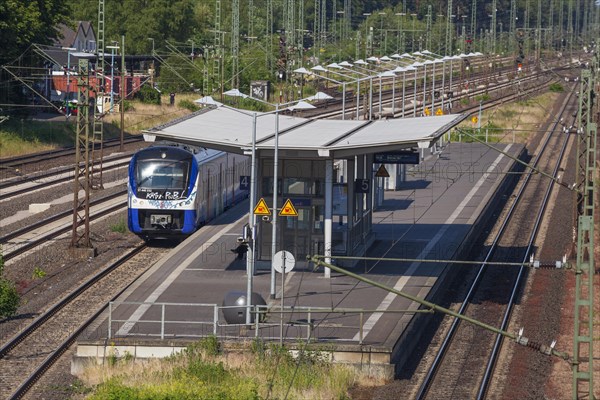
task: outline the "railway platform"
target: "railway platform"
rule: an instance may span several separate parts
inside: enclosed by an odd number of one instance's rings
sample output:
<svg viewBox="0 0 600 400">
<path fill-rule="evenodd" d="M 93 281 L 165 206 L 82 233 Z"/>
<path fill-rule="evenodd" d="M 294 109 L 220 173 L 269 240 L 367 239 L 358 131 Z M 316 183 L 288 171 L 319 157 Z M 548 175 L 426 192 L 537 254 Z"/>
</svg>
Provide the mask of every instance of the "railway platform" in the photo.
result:
<svg viewBox="0 0 600 400">
<path fill-rule="evenodd" d="M 392 378 L 405 361 L 431 314 L 411 301 L 334 272 L 328 277 L 304 260 L 297 260 L 294 269 L 285 275 L 284 286 L 280 273 L 276 277 L 276 297 L 270 300 L 271 278 L 269 271 L 258 270 L 252 277 L 253 291 L 265 300 L 266 306 L 257 310 L 265 313 L 250 324 L 227 322 L 224 314 L 232 311 L 222 307 L 226 295 L 235 292 L 245 296 L 248 280 L 245 261 L 232 252 L 247 220 L 249 202 L 243 202 L 200 229 L 187 240 L 172 250 L 114 302 L 78 339 L 71 370 L 76 374 L 89 362 L 101 362 L 105 356 L 128 354 L 140 358 L 168 356 L 204 336 L 215 335 L 225 343 L 225 347 L 257 339 L 284 342 L 292 348 L 307 343 L 326 344 L 333 361 L 350 363 L 369 373 Z M 385 191 L 383 203 L 372 214 L 374 240 L 366 253 L 370 257 L 424 259 L 464 259 L 500 204 L 506 199 L 519 175 L 506 173 L 520 168 L 514 160 L 482 144 L 450 143 L 439 154 L 431 154 L 409 171 L 399 190 Z M 415 262 L 369 261 L 359 260 L 351 270 L 378 283 L 435 302 L 448 286 L 453 271 L 450 265 Z M 524 157 L 524 146 L 516 144 L 496 144 L 495 146 L 513 157 Z M 245 313 L 243 306 L 233 312 Z"/>
</svg>

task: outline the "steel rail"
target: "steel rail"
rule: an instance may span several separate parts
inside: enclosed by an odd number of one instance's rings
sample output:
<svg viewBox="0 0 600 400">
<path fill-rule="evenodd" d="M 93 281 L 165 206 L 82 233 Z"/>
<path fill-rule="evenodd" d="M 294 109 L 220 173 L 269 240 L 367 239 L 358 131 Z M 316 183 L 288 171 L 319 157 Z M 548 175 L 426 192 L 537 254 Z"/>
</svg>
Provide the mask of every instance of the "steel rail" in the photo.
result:
<svg viewBox="0 0 600 400">
<path fill-rule="evenodd" d="M 496 250 L 501 237 L 504 233 L 515 210 L 520 201 L 533 173 L 533 171 L 526 174 L 525 180 L 521 186 L 499 229 L 490 246 L 489 250 L 486 255 L 480 266 L 472 284 L 463 300 L 460 308 L 458 314 L 464 314 L 481 280 L 488 260 L 492 257 Z M 460 322 L 458 319 L 454 319 L 449 330 L 444 339 L 426 375 L 426 376 L 417 393 L 416 399 L 424 399 L 447 351 Z M 540 151 L 533 164 L 534 168 L 539 163 L 541 156 L 546 149 L 552 134 L 548 134 Z M 566 102 L 565 102 L 559 115 L 563 115 L 575 91 L 575 87 L 573 87 Z M 554 132 L 560 123 L 560 119 L 556 118 L 553 122 L 551 132 Z M 544 205 L 540 210 L 546 210 Z M 557 164 L 561 164 L 559 159 Z M 537 223 L 541 222 L 540 218 Z"/>
<path fill-rule="evenodd" d="M 542 204 L 536 217 L 535 223 L 529 239 L 529 243 L 525 251 L 522 262 L 525 262 L 530 255 L 533 247 L 546 209 L 549 201 L 550 196 L 555 184 L 555 180 L 550 180 L 542 201 Z M 497 359 L 502 341 L 501 337 L 497 336 L 489 359 L 486 368 L 482 382 L 479 389 L 477 398 L 482 399 L 487 391 Z M 520 287 L 520 284 L 525 268 L 521 266 L 518 273 L 515 284 L 511 293 L 503 318 L 500 329 L 505 330 L 509 322 L 509 319 L 512 312 L 516 296 Z M 552 173 L 552 177 L 556 178 L 570 138 L 570 134 L 566 133 L 563 145 L 557 159 L 557 161 Z"/>
<path fill-rule="evenodd" d="M 33 176 L 28 176 L 23 179 L 13 180 L 7 181 L 0 183 L 0 190 L 5 190 L 13 186 L 35 181 L 39 179 L 48 178 L 57 175 L 73 172 L 73 166 L 64 167 Z M 5 193 L 0 193 L 0 201 L 2 201 L 18 195 L 25 194 L 32 191 L 42 189 L 56 184 L 73 181 L 73 175 L 68 176 L 64 176 L 51 181 L 40 183 L 36 185 L 21 189 L 9 191 Z M 119 163 L 103 167 L 103 171 L 109 171 L 125 167 L 129 165 L 129 161 L 119 162 Z M 107 160 L 105 162 L 115 161 L 121 158 L 129 158 L 132 156 L 130 155 Z"/>
<path fill-rule="evenodd" d="M 62 309 L 82 294 L 93 285 L 97 283 L 110 273 L 147 248 L 146 244 L 142 243 L 120 258 L 112 264 L 89 279 L 33 321 L 30 325 L 13 337 L 0 348 L 0 359 L 4 358 L 8 353 L 22 342 Z M 25 380 L 11 395 L 8 399 L 20 399 L 35 383 L 56 361 L 68 348 L 90 323 L 94 321 L 106 308 L 105 304 L 89 318 L 77 329 L 69 335 L 57 349 L 53 350 L 39 366 Z M 111 300 L 115 299 L 129 287 L 129 285 L 117 293 Z"/>
<path fill-rule="evenodd" d="M 7 261 L 22 254 L 39 245 L 49 240 L 57 237 L 72 230 L 72 222 L 69 222 L 62 227 L 52 232 L 37 238 L 28 242 L 14 251 L 5 252 L 3 259 Z M 93 221 L 104 216 L 108 215 L 127 207 L 127 203 L 125 202 L 122 204 L 116 204 L 110 207 L 95 213 L 90 216 L 90 221 Z M 35 224 L 32 226 L 24 228 L 18 232 L 21 235 L 50 222 L 49 220 L 57 220 L 72 215 L 72 211 L 65 211 L 59 216 L 54 216 Z M 126 190 L 125 190 L 95 201 L 92 205 L 97 205 L 115 198 L 126 194 Z M 14 232 L 2 238 L 3 239 L 12 235 L 12 238 L 17 237 Z"/>
<path fill-rule="evenodd" d="M 0 158 L 0 169 L 4 169 L 13 168 L 24 164 L 41 162 L 63 157 L 69 156 L 74 154 L 75 147 L 63 147 L 63 148 L 41 152 L 6 158 Z M 142 141 L 143 139 L 142 135 L 140 135 L 125 139 L 124 144 L 136 143 Z M 111 139 L 105 140 L 104 146 L 113 147 L 119 146 L 119 138 Z"/>
</svg>

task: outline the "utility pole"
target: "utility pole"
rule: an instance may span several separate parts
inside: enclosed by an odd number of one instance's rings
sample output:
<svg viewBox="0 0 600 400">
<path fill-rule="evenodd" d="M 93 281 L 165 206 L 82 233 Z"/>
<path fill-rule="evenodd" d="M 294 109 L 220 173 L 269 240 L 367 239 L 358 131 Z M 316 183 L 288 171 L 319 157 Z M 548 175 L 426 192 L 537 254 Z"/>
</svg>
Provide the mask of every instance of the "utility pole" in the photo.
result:
<svg viewBox="0 0 600 400">
<path fill-rule="evenodd" d="M 526 0 L 525 3 L 524 24 L 524 29 L 525 37 L 524 35 L 525 40 L 524 45 L 525 49 L 525 53 L 529 58 L 530 54 L 530 44 L 529 40 L 530 32 L 529 26 L 530 18 L 530 0 Z"/>
<path fill-rule="evenodd" d="M 432 24 L 432 6 L 428 4 L 428 12 L 426 22 L 426 44 L 427 50 L 431 51 L 431 44 Z"/>
<path fill-rule="evenodd" d="M 559 7 L 559 15 L 558 19 L 559 23 L 559 30 L 558 35 L 557 35 L 560 41 L 559 49 L 561 52 L 564 51 L 564 46 L 563 46 L 565 42 L 564 39 L 564 0 L 560 0 Z"/>
<path fill-rule="evenodd" d="M 214 45 L 213 68 L 213 73 L 212 75 L 213 79 L 212 92 L 213 92 L 220 87 L 221 96 L 220 100 L 223 101 L 223 89 L 220 84 L 221 80 L 222 82 L 221 75 L 222 52 L 221 31 L 221 0 L 216 0 L 215 5 L 215 28 Z"/>
<path fill-rule="evenodd" d="M 273 70 L 272 60 L 273 54 L 273 8 L 273 0 L 267 0 L 266 30 L 265 34 L 266 38 L 266 64 L 268 72 Z"/>
<path fill-rule="evenodd" d="M 542 22 L 541 9 L 542 11 L 541 4 L 541 0 L 538 0 L 538 5 L 536 23 L 536 62 L 539 64 L 541 57 L 541 40 Z"/>
<path fill-rule="evenodd" d="M 593 370 L 594 315 L 594 277 L 595 273 L 594 250 L 594 213 L 596 169 L 597 124 L 592 122 L 592 100 L 591 93 L 593 89 L 595 77 L 590 69 L 582 70 L 577 129 L 577 141 L 578 167 L 575 191 L 577 197 L 575 214 L 577 222 L 576 294 L 574 320 L 573 383 L 573 399 L 585 398 L 594 399 Z M 595 54 L 594 61 L 596 68 L 598 60 Z"/>
<path fill-rule="evenodd" d="M 477 0 L 472 0 L 471 20 L 470 35 L 473 40 L 475 39 L 477 33 L 476 26 L 477 3 Z"/>
<path fill-rule="evenodd" d="M 94 256 L 95 252 L 90 239 L 90 234 L 89 215 L 91 182 L 92 178 L 90 166 L 90 160 L 89 111 L 90 107 L 89 100 L 90 87 L 89 78 L 89 67 L 87 59 L 80 59 L 78 66 L 78 80 L 77 129 L 75 141 L 76 156 L 75 163 L 73 213 L 72 235 L 70 247 L 74 251 L 77 249 L 84 249 L 86 257 Z M 79 193 L 83 189 L 83 196 L 80 200 Z"/>
<path fill-rule="evenodd" d="M 124 108 L 127 90 L 125 76 L 126 72 L 125 57 L 125 37 L 123 34 L 121 37 L 122 41 L 121 52 L 121 72 L 120 87 L 121 91 L 120 113 L 120 149 L 121 153 L 124 149 Z"/>
<path fill-rule="evenodd" d="M 490 32 L 492 40 L 492 54 L 495 55 L 497 51 L 496 46 L 496 38 L 497 34 L 496 30 L 497 24 L 497 0 L 493 0 L 492 5 L 492 14 L 491 27 Z"/>
<path fill-rule="evenodd" d="M 514 50 L 516 46 L 515 44 L 516 42 L 516 22 L 517 18 L 516 11 L 516 0 L 511 0 L 510 18 L 509 25 L 509 48 Z"/>
<path fill-rule="evenodd" d="M 240 7 L 239 0 L 232 0 L 232 30 L 231 40 L 232 68 L 232 86 L 235 88 L 239 88 L 239 26 L 240 22 L 239 17 Z"/>
<path fill-rule="evenodd" d="M 453 52 L 452 35 L 453 37 L 452 16 L 452 0 L 448 0 L 448 4 L 446 20 L 446 27 L 445 50 L 445 55 L 451 56 Z"/>
<path fill-rule="evenodd" d="M 573 17 L 572 19 L 573 11 L 573 0 L 568 0 L 567 19 L 567 36 L 568 44 L 569 56 L 572 60 L 573 40 Z"/>
<path fill-rule="evenodd" d="M 344 0 L 344 40 L 348 39 L 349 35 L 351 31 L 351 19 L 352 15 L 351 6 L 351 0 Z"/>
<path fill-rule="evenodd" d="M 85 162 L 89 162 L 89 168 L 91 175 L 91 185 L 93 189 L 99 189 L 103 188 L 102 166 L 103 158 L 103 125 L 102 118 L 106 112 L 105 107 L 105 87 L 104 64 L 105 40 L 105 0 L 99 0 L 98 17 L 98 27 L 96 69 L 95 68 L 97 89 L 96 94 L 96 104 L 91 105 L 94 112 L 94 116 L 91 157 Z M 99 100 L 101 111 L 97 116 L 97 106 Z"/>
<path fill-rule="evenodd" d="M 431 4 L 427 6 L 427 28 L 425 34 L 425 46 L 427 46 L 427 50 L 431 51 L 431 19 L 432 15 L 431 8 Z"/>
<path fill-rule="evenodd" d="M 320 16 L 321 10 L 321 0 L 314 0 L 315 4 L 313 28 L 313 39 L 314 43 L 313 44 L 314 52 L 313 57 L 317 60 L 319 60 L 320 54 L 320 49 L 321 45 L 320 42 L 321 34 L 321 30 L 320 26 L 321 20 Z"/>
</svg>

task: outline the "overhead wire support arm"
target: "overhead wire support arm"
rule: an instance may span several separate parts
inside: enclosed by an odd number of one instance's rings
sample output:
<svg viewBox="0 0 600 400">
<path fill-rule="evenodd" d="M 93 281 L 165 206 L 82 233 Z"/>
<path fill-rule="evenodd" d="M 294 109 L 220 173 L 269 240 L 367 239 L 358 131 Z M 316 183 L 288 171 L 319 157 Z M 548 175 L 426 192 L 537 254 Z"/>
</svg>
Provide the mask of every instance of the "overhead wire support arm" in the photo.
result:
<svg viewBox="0 0 600 400">
<path fill-rule="evenodd" d="M 333 264 L 322 261 L 320 256 L 307 256 L 307 260 L 315 265 L 315 269 L 319 267 L 325 267 L 342 274 L 394 294 L 422 305 L 426 308 L 435 312 L 439 312 L 456 318 L 513 340 L 517 343 L 541 352 L 543 354 L 555 356 L 564 360 L 570 361 L 571 357 L 567 353 L 556 350 L 554 347 L 556 343 L 552 342 L 549 346 L 537 343 L 522 335 L 522 330 L 517 334 L 511 333 L 482 322 L 441 306 L 410 294 L 384 285 L 339 267 Z"/>
<path fill-rule="evenodd" d="M 570 185 L 560 181 L 559 179 L 545 172 L 540 170 L 521 160 L 500 149 L 497 148 L 469 133 L 467 131 L 460 128 L 456 128 L 461 134 L 465 135 L 482 144 L 506 156 L 516 162 L 524 166 L 529 169 L 533 172 L 544 176 L 548 178 L 557 184 L 571 191 L 578 191 L 574 183 Z"/>
</svg>

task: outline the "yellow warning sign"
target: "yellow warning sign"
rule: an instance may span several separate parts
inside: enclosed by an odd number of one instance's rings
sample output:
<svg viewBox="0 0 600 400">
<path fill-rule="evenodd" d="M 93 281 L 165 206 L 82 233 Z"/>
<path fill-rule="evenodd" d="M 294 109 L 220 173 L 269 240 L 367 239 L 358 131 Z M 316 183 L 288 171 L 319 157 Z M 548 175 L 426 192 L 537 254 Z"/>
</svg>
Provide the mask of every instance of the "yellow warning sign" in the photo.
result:
<svg viewBox="0 0 600 400">
<path fill-rule="evenodd" d="M 474 123 L 474 124 L 478 122 L 478 118 L 477 116 L 473 116 L 471 119 L 472 123 Z"/>
<path fill-rule="evenodd" d="M 429 108 L 425 108 L 424 110 L 424 114 L 427 116 L 430 116 L 431 114 L 431 112 Z"/>
<path fill-rule="evenodd" d="M 260 198 L 254 209 L 254 214 L 257 215 L 263 215 L 267 216 L 271 215 L 271 213 L 264 199 L 265 198 Z"/>
<path fill-rule="evenodd" d="M 384 165 L 385 164 L 381 164 L 375 175 L 377 177 L 388 177 L 390 176 Z"/>
<path fill-rule="evenodd" d="M 438 108 L 436 112 L 436 114 L 437 116 L 444 115 L 444 113 L 442 109 L 440 108 Z"/>
<path fill-rule="evenodd" d="M 278 215 L 281 216 L 288 216 L 297 217 L 298 213 L 296 209 L 292 203 L 290 199 L 287 199 L 280 211 Z"/>
</svg>

